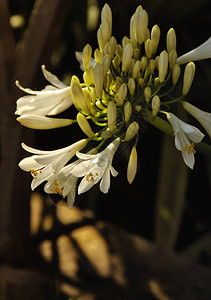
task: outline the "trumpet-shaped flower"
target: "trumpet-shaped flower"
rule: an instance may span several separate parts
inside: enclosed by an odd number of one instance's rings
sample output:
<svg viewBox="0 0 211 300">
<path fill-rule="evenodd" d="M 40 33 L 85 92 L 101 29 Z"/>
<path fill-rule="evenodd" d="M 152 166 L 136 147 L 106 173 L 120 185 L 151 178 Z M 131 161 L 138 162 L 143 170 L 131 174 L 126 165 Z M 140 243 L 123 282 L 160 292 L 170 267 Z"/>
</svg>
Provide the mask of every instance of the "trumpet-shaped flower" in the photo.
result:
<svg viewBox="0 0 211 300">
<path fill-rule="evenodd" d="M 198 120 L 201 125 L 202 125 L 209 135 L 211 138 L 211 113 L 206 112 L 202 110 L 201 110 L 193 105 L 189 103 L 184 101 L 182 104 L 185 110 L 192 115 L 192 116 Z"/>
<path fill-rule="evenodd" d="M 24 88 L 20 85 L 18 81 L 16 81 L 16 84 L 20 89 L 29 94 L 29 95 L 21 97 L 17 101 L 17 108 L 15 114 L 20 115 L 38 115 L 43 116 L 50 115 L 54 115 L 58 114 L 62 112 L 72 105 L 73 103 L 71 95 L 71 87 L 64 84 L 54 75 L 45 69 L 45 66 L 42 66 L 42 70 L 45 77 L 51 84 L 46 86 L 43 90 L 39 91 L 35 91 L 28 88 Z"/>
<path fill-rule="evenodd" d="M 117 176 L 118 172 L 112 167 L 112 161 L 115 153 L 120 143 L 120 138 L 116 138 L 113 142 L 108 145 L 106 149 L 99 153 L 95 154 L 85 154 L 77 152 L 76 155 L 83 161 L 76 166 L 71 172 L 73 176 L 80 177 L 84 177 L 80 183 L 78 189 L 79 194 L 83 193 L 89 190 L 90 188 L 101 180 L 100 185 L 100 189 L 103 193 L 107 193 L 110 187 L 110 171 L 113 176 Z"/>
<path fill-rule="evenodd" d="M 204 59 L 211 58 L 211 36 L 208 40 L 196 48 L 185 54 L 181 56 L 177 59 L 177 64 L 182 65 L 180 64 L 184 64 L 188 62 L 200 60 Z"/>
<path fill-rule="evenodd" d="M 166 113 L 167 117 L 173 128 L 175 136 L 175 145 L 178 150 L 182 152 L 182 154 L 185 164 L 192 169 L 194 165 L 195 161 L 194 154 L 195 152 L 194 147 L 194 143 L 199 143 L 203 139 L 204 135 L 202 132 L 195 127 L 184 122 L 178 118 L 172 113 Z"/>
<path fill-rule="evenodd" d="M 60 149 L 51 151 L 47 151 L 39 150 L 29 147 L 24 144 L 21 145 L 25 150 L 33 154 L 32 156 L 25 158 L 19 163 L 19 167 L 25 171 L 30 171 L 33 177 L 31 185 L 32 191 L 43 182 L 48 180 L 51 176 L 58 173 L 75 154 L 77 150 L 79 151 L 86 146 L 87 140 L 83 139 L 67 147 Z"/>
</svg>

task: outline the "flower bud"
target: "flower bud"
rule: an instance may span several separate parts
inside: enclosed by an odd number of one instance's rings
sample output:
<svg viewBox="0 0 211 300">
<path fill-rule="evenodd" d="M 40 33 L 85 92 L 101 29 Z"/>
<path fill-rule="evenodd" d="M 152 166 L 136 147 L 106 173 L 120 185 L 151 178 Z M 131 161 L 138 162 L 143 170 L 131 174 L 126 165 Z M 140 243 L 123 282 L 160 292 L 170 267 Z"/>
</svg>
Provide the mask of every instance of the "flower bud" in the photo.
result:
<svg viewBox="0 0 211 300">
<path fill-rule="evenodd" d="M 127 84 L 131 95 L 133 95 L 135 91 L 136 86 L 135 81 L 133 78 L 129 78 L 128 83 L 129 84 Z"/>
<path fill-rule="evenodd" d="M 143 89 L 144 84 L 144 80 L 141 76 L 139 79 L 138 77 L 138 83 Z"/>
<path fill-rule="evenodd" d="M 123 104 L 125 99 L 127 95 L 127 87 L 125 83 L 123 83 L 120 87 L 118 91 L 116 102 L 117 102 L 117 105 L 121 105 Z"/>
<path fill-rule="evenodd" d="M 107 115 L 108 125 L 109 131 L 113 131 L 115 127 L 116 121 L 117 111 L 116 106 L 114 102 L 115 101 L 110 101 L 107 108 Z"/>
<path fill-rule="evenodd" d="M 175 49 L 172 49 L 169 53 L 169 65 L 171 69 L 172 69 L 176 62 L 177 58 L 177 53 Z"/>
<path fill-rule="evenodd" d="M 149 68 L 150 75 L 151 74 L 153 74 L 156 66 L 155 61 L 156 60 L 150 59 L 148 68 Z"/>
<path fill-rule="evenodd" d="M 128 122 L 132 113 L 132 107 L 130 102 L 128 101 L 127 101 L 124 106 L 124 110 L 125 122 Z"/>
<path fill-rule="evenodd" d="M 145 48 L 146 56 L 149 60 L 151 58 L 153 50 L 153 42 L 149 39 L 147 39 L 145 43 Z"/>
<path fill-rule="evenodd" d="M 124 140 L 127 141 L 131 140 L 137 133 L 139 129 L 139 127 L 138 123 L 134 121 L 134 122 L 131 123 L 127 129 L 126 134 Z"/>
<path fill-rule="evenodd" d="M 160 29 L 158 25 L 154 25 L 151 31 L 151 37 L 153 49 L 152 53 L 154 54 L 156 53 L 160 38 Z"/>
<path fill-rule="evenodd" d="M 105 55 L 107 56 L 104 56 L 102 63 L 103 67 L 103 71 L 104 77 L 105 77 L 109 69 L 111 62 L 111 57 L 109 55 Z"/>
<path fill-rule="evenodd" d="M 149 101 L 151 97 L 151 88 L 150 87 L 146 87 L 144 90 L 144 95 L 147 103 L 148 101 L 149 103 Z"/>
<path fill-rule="evenodd" d="M 141 61 L 141 67 L 142 71 L 144 71 L 147 65 L 148 61 L 146 57 L 142 56 Z"/>
<path fill-rule="evenodd" d="M 83 78 L 85 83 L 87 87 L 91 87 L 90 86 L 93 82 L 94 81 L 93 77 L 94 67 L 92 66 L 88 68 L 83 74 Z"/>
<path fill-rule="evenodd" d="M 142 10 L 138 15 L 135 21 L 136 35 L 137 40 L 139 44 L 142 44 L 145 38 L 145 33 L 147 29 L 148 23 L 148 15 L 146 11 L 144 10 Z"/>
<path fill-rule="evenodd" d="M 171 50 L 176 49 L 176 34 L 174 29 L 172 28 L 168 31 L 166 40 L 167 46 L 167 50 L 169 54 Z"/>
<path fill-rule="evenodd" d="M 138 48 L 134 48 L 133 52 L 133 56 L 135 60 L 138 60 L 140 55 L 140 50 Z"/>
<path fill-rule="evenodd" d="M 175 64 L 172 71 L 172 79 L 174 86 L 176 84 L 179 78 L 181 70 L 180 71 L 180 66 L 177 64 Z"/>
<path fill-rule="evenodd" d="M 91 128 L 89 124 L 89 123 L 84 115 L 80 113 L 78 113 L 77 116 L 77 120 L 78 124 L 83 132 L 89 137 L 95 136 L 94 135 L 94 133 Z"/>
<path fill-rule="evenodd" d="M 183 82 L 183 95 L 186 95 L 188 92 L 192 84 L 195 73 L 195 64 L 192 62 L 191 62 L 187 64 L 185 68 Z"/>
<path fill-rule="evenodd" d="M 83 61 L 83 63 L 85 70 L 88 69 L 92 53 L 92 49 L 90 45 L 88 43 L 83 49 L 82 55 Z"/>
<path fill-rule="evenodd" d="M 127 44 L 125 48 L 123 53 L 122 64 L 122 71 L 125 72 L 128 70 L 129 64 L 133 54 L 133 47 L 131 43 Z"/>
<path fill-rule="evenodd" d="M 89 110 L 91 110 L 91 106 L 92 98 L 90 93 L 88 89 L 84 88 L 83 91 L 85 97 L 86 103 L 87 106 Z"/>
<path fill-rule="evenodd" d="M 134 65 L 132 74 L 133 76 L 133 78 L 137 78 L 139 73 L 141 69 L 141 62 L 138 60 L 137 60 Z"/>
<path fill-rule="evenodd" d="M 96 63 L 95 67 L 94 68 L 94 81 L 96 92 L 98 98 L 101 99 L 102 95 L 103 85 L 104 78 L 104 74 L 103 65 L 99 63 Z"/>
<path fill-rule="evenodd" d="M 82 89 L 78 83 L 77 82 L 73 82 L 73 84 L 71 84 L 71 92 L 73 100 L 73 102 L 77 109 L 79 107 L 81 109 L 87 114 L 91 113 L 90 112 L 89 107 L 87 105 L 85 96 Z"/>
<path fill-rule="evenodd" d="M 97 62 L 101 63 L 102 61 L 103 55 L 102 51 L 101 53 L 99 49 L 96 49 L 94 52 L 94 57 L 97 64 Z"/>
<path fill-rule="evenodd" d="M 152 112 L 153 116 L 156 116 L 160 108 L 160 97 L 159 99 L 158 95 L 155 95 L 152 100 Z"/>
<path fill-rule="evenodd" d="M 122 44 L 123 50 L 125 48 L 128 43 L 130 43 L 130 39 L 128 37 L 124 36 L 122 40 Z"/>
<path fill-rule="evenodd" d="M 130 154 L 127 170 L 127 179 L 130 184 L 132 183 L 135 177 L 137 170 L 137 153 L 136 148 L 134 145 L 133 147 Z"/>
<path fill-rule="evenodd" d="M 101 14 L 101 20 L 104 21 L 102 20 L 107 19 L 108 27 L 108 28 L 107 31 L 108 29 L 107 38 L 109 38 L 110 40 L 112 29 L 112 12 L 108 4 L 105 4 L 102 9 Z"/>
<path fill-rule="evenodd" d="M 118 72 L 119 68 L 121 62 L 121 59 L 119 55 L 118 54 L 114 57 L 113 62 L 114 67 Z"/>
<path fill-rule="evenodd" d="M 80 86 L 80 81 L 78 77 L 74 75 L 71 77 L 71 80 L 70 85 L 73 86 L 71 85 L 75 82 L 79 84 Z"/>
<path fill-rule="evenodd" d="M 159 79 L 161 83 L 164 81 L 167 73 L 168 67 L 168 54 L 165 50 L 161 52 L 159 59 Z"/>
</svg>

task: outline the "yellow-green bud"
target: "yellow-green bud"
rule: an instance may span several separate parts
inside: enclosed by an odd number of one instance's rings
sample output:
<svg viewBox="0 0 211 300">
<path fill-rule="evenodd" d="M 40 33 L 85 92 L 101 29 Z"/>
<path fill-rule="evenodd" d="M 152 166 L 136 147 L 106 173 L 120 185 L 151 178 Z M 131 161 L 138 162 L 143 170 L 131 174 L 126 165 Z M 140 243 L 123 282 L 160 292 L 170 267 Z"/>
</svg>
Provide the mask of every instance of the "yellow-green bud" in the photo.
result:
<svg viewBox="0 0 211 300">
<path fill-rule="evenodd" d="M 139 129 L 139 126 L 137 122 L 135 121 L 131 123 L 127 129 L 126 134 L 124 140 L 127 141 L 131 140 L 137 133 Z"/>
<path fill-rule="evenodd" d="M 90 45 L 88 43 L 83 49 L 82 55 L 83 61 L 83 63 L 85 70 L 88 69 L 92 53 L 92 49 Z"/>
<path fill-rule="evenodd" d="M 132 113 L 132 107 L 130 102 L 128 101 L 127 101 L 124 106 L 124 110 L 125 122 L 128 122 Z"/>
<path fill-rule="evenodd" d="M 107 19 L 108 27 L 107 31 L 108 30 L 107 36 L 110 38 L 111 37 L 112 25 L 112 12 L 108 4 L 105 4 L 103 8 L 102 7 L 101 16 L 101 20 L 104 21 L 102 20 Z"/>
<path fill-rule="evenodd" d="M 104 44 L 103 49 L 104 49 L 105 44 L 108 42 L 111 36 L 111 33 L 110 26 L 109 22 L 107 18 L 103 18 L 100 27 L 101 25 L 102 30 L 103 46 Z"/>
<path fill-rule="evenodd" d="M 154 85 L 156 86 L 160 83 L 159 78 L 160 77 L 156 77 L 154 80 Z"/>
<path fill-rule="evenodd" d="M 101 53 L 99 49 L 97 49 L 94 51 L 94 55 L 95 61 L 101 63 L 102 61 L 103 55 L 102 51 Z"/>
<path fill-rule="evenodd" d="M 134 48 L 133 52 L 133 56 L 135 60 L 138 60 L 139 59 L 140 51 L 138 48 Z"/>
<path fill-rule="evenodd" d="M 142 56 L 141 61 L 141 67 L 142 71 L 144 71 L 147 65 L 148 61 L 146 57 Z"/>
<path fill-rule="evenodd" d="M 117 70 L 119 70 L 119 68 L 121 60 L 120 56 L 118 54 L 114 57 L 113 62 L 114 68 Z"/>
<path fill-rule="evenodd" d="M 129 84 L 127 84 L 131 95 L 133 95 L 135 91 L 136 86 L 135 81 L 133 78 L 129 78 L 128 83 Z"/>
<path fill-rule="evenodd" d="M 160 97 L 159 99 L 158 95 L 155 95 L 152 100 L 152 112 L 153 116 L 156 116 L 160 108 Z"/>
<path fill-rule="evenodd" d="M 188 92 L 192 84 L 195 73 L 195 64 L 192 62 L 191 62 L 187 64 L 185 68 L 183 82 L 183 95 L 186 95 Z"/>
<path fill-rule="evenodd" d="M 116 50 L 117 44 L 117 42 L 114 36 L 112 36 L 110 40 L 110 42 L 112 53 L 111 57 L 113 58 Z"/>
<path fill-rule="evenodd" d="M 152 53 L 154 54 L 156 53 L 160 38 L 160 29 L 158 25 L 154 25 L 151 31 L 151 37 L 153 48 L 153 49 Z"/>
<path fill-rule="evenodd" d="M 149 103 L 149 101 L 151 97 L 151 88 L 150 87 L 146 87 L 144 90 L 144 95 L 147 103 L 148 101 Z"/>
<path fill-rule="evenodd" d="M 138 83 L 143 89 L 144 83 L 144 79 L 140 77 L 139 79 L 138 77 Z"/>
<path fill-rule="evenodd" d="M 71 85 L 75 82 L 79 84 L 80 86 L 80 81 L 78 77 L 74 75 L 71 77 L 71 80 L 70 85 L 73 86 Z"/>
<path fill-rule="evenodd" d="M 78 113 L 77 116 L 77 120 L 78 124 L 83 132 L 89 137 L 91 137 L 95 134 L 94 133 L 91 128 L 89 124 L 89 123 L 84 115 L 80 113 Z"/>
<path fill-rule="evenodd" d="M 127 44 L 125 48 L 123 53 L 122 64 L 122 71 L 125 72 L 128 70 L 129 64 L 133 54 L 133 47 L 131 43 Z"/>
<path fill-rule="evenodd" d="M 139 111 L 143 108 L 142 107 L 141 105 L 136 105 L 135 108 L 137 112 L 141 112 Z"/>
<path fill-rule="evenodd" d="M 104 87 L 107 89 L 109 89 L 112 81 L 112 77 L 110 73 L 107 73 L 104 80 Z"/>
<path fill-rule="evenodd" d="M 123 83 L 120 87 L 118 91 L 117 97 L 116 99 L 117 105 L 121 105 L 123 104 L 125 99 L 127 95 L 127 87 L 125 83 Z"/>
<path fill-rule="evenodd" d="M 105 45 L 103 52 L 103 54 L 104 56 L 109 55 L 111 58 L 112 54 L 112 50 L 111 46 L 109 42 L 108 41 Z"/>
<path fill-rule="evenodd" d="M 110 101 L 107 108 L 107 115 L 108 125 L 109 131 L 113 131 L 115 128 L 116 121 L 117 111 L 116 105 L 115 105 L 114 101 Z"/>
<path fill-rule="evenodd" d="M 134 65 L 132 74 L 133 76 L 133 78 L 137 78 L 141 69 L 141 62 L 138 60 L 137 60 Z"/>
<path fill-rule="evenodd" d="M 147 27 L 145 33 L 144 42 L 146 42 L 149 38 L 150 40 L 150 32 L 148 28 Z"/>
<path fill-rule="evenodd" d="M 123 50 L 121 46 L 122 45 L 117 44 L 115 52 L 115 54 L 120 56 L 121 58 Z"/>
<path fill-rule="evenodd" d="M 175 49 L 172 49 L 169 53 L 169 65 L 171 69 L 172 69 L 176 62 L 177 58 L 177 53 Z"/>
<path fill-rule="evenodd" d="M 73 84 L 71 84 L 71 92 L 73 100 L 73 102 L 77 109 L 79 107 L 81 109 L 87 114 L 91 113 L 90 112 L 90 110 L 87 104 L 85 96 L 82 89 L 78 83 L 77 82 L 73 82 Z"/>
<path fill-rule="evenodd" d="M 101 24 L 97 32 L 97 38 L 99 46 L 100 52 L 103 52 L 104 46 L 105 44 L 103 39 L 102 30 L 102 26 Z"/>
<path fill-rule="evenodd" d="M 133 45 L 136 46 L 137 46 L 136 37 L 135 21 L 135 15 L 134 13 L 130 20 L 130 39 Z"/>
<path fill-rule="evenodd" d="M 100 98 L 102 97 L 103 84 L 104 78 L 104 74 L 103 65 L 99 63 L 96 63 L 95 67 L 94 68 L 94 81 L 97 97 Z"/>
<path fill-rule="evenodd" d="M 161 52 L 159 59 L 159 79 L 161 83 L 164 81 L 167 73 L 168 67 L 168 54 L 165 50 Z"/>
<path fill-rule="evenodd" d="M 149 39 L 147 39 L 145 43 L 145 48 L 146 56 L 149 60 L 151 58 L 153 50 L 153 42 Z"/>
<path fill-rule="evenodd" d="M 109 55 L 105 55 L 107 56 L 104 56 L 102 63 L 103 67 L 103 71 L 105 72 L 103 72 L 104 76 L 105 77 L 109 69 L 111 62 L 111 57 Z"/>
<path fill-rule="evenodd" d="M 173 84 L 174 86 L 177 82 L 179 78 L 181 70 L 180 71 L 180 66 L 177 64 L 175 64 L 172 71 L 172 78 Z"/>
<path fill-rule="evenodd" d="M 145 34 L 148 24 L 148 15 L 146 11 L 144 10 L 142 10 L 138 15 L 135 21 L 136 35 L 137 40 L 139 44 L 142 44 L 145 38 Z"/>
<path fill-rule="evenodd" d="M 149 72 L 152 74 L 154 71 L 156 66 L 155 61 L 156 60 L 150 59 L 148 69 L 149 67 Z"/>
<path fill-rule="evenodd" d="M 123 50 L 125 48 L 128 43 L 130 43 L 130 39 L 128 37 L 124 36 L 122 40 L 122 44 Z"/>
<path fill-rule="evenodd" d="M 84 88 L 83 91 L 86 101 L 86 104 L 89 110 L 91 110 L 91 106 L 92 98 L 90 93 L 88 89 Z"/>
<path fill-rule="evenodd" d="M 135 60 L 132 58 L 130 61 L 128 69 L 128 70 L 131 74 L 133 72 L 133 68 L 135 63 Z"/>
<path fill-rule="evenodd" d="M 86 85 L 88 88 L 93 82 L 93 77 L 94 67 L 92 66 L 88 68 L 83 74 L 83 78 Z"/>
<path fill-rule="evenodd" d="M 167 50 L 169 54 L 172 49 L 176 49 L 176 34 L 174 29 L 172 28 L 168 31 L 166 40 L 167 46 Z"/>
<path fill-rule="evenodd" d="M 134 145 L 133 147 L 130 154 L 127 170 L 127 179 L 130 184 L 132 183 L 136 175 L 137 171 L 137 153 L 136 148 Z"/>
</svg>

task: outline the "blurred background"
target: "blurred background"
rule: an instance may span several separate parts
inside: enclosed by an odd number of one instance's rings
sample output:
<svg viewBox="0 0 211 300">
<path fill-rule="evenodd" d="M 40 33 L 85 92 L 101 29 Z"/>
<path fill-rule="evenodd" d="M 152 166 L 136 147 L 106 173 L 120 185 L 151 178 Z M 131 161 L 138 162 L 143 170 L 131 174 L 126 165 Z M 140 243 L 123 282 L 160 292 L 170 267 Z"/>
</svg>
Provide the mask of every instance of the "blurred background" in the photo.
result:
<svg viewBox="0 0 211 300">
<path fill-rule="evenodd" d="M 85 137 L 76 124 L 66 128 L 44 131 L 34 131 L 23 127 L 14 120 L 15 102 L 22 94 L 13 84 L 17 78 L 22 86 L 40 90 L 47 84 L 42 76 L 41 65 L 45 64 L 47 69 L 57 76 L 68 85 L 73 74 L 82 79 L 82 73 L 79 68 L 79 64 L 75 58 L 75 51 L 81 51 L 88 42 L 94 50 L 97 46 L 96 32 L 100 22 L 100 12 L 105 2 L 96 0 L 64 1 L 2 0 L 0 10 L 0 36 L 1 122 L 1 181 L 2 185 L 0 218 L 1 248 L 1 260 L 17 265 L 27 264 L 25 257 L 34 253 L 33 242 L 38 243 L 39 239 L 31 238 L 30 199 L 33 199 L 35 210 L 37 204 L 41 203 L 40 211 L 51 215 L 50 224 L 56 224 L 55 210 L 58 204 L 64 213 L 66 204 L 56 197 L 50 197 L 43 192 L 43 186 L 38 187 L 34 193 L 30 192 L 30 175 L 19 170 L 16 164 L 27 155 L 20 146 L 21 142 L 38 149 L 54 150 L 68 145 Z M 98 186 L 94 186 L 91 190 L 76 198 L 75 207 L 86 216 L 115 225 L 128 232 L 135 234 L 166 249 L 170 249 L 179 253 L 196 256 L 198 262 L 207 267 L 211 267 L 211 240 L 210 236 L 211 194 L 211 157 L 196 152 L 196 162 L 193 170 L 189 170 L 184 164 L 181 154 L 175 149 L 174 140 L 146 123 L 138 145 L 138 171 L 134 181 L 130 186 L 125 178 L 130 149 L 124 149 L 116 155 L 114 166 L 119 173 L 113 180 L 108 194 L 101 193 Z M 167 0 L 120 1 L 107 1 L 113 12 L 113 33 L 119 44 L 125 35 L 129 36 L 129 26 L 130 18 L 138 5 L 142 5 L 149 15 L 149 30 L 157 23 L 161 30 L 160 51 L 166 48 L 166 35 L 171 26 L 175 29 L 177 37 L 177 50 L 178 56 L 196 47 L 208 39 L 210 35 L 211 13 L 208 0 Z M 211 67 L 210 60 L 196 62 L 196 76 L 186 99 L 204 111 L 211 111 L 211 105 L 209 92 L 211 84 Z M 175 111 L 182 118 L 203 131 L 199 124 L 191 117 L 175 106 Z M 64 117 L 72 117 L 75 113 L 72 109 L 60 115 Z M 182 79 L 175 94 L 180 95 Z M 37 224 L 34 236 L 42 231 Z M 210 140 L 207 136 L 204 141 L 210 144 Z M 71 209 L 68 213 L 71 221 Z M 38 217 L 39 223 L 44 219 Z"/>
</svg>

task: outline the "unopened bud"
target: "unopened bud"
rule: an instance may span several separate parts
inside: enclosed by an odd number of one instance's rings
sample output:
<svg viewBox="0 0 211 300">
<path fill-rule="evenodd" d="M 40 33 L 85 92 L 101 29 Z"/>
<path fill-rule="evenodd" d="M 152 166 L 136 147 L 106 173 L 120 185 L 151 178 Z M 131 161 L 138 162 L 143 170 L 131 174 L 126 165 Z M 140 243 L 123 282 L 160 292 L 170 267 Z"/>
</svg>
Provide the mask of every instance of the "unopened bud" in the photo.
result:
<svg viewBox="0 0 211 300">
<path fill-rule="evenodd" d="M 117 96 L 116 101 L 118 105 L 122 105 L 123 104 L 125 99 L 127 95 L 127 87 L 125 83 L 123 83 L 120 87 L 118 91 L 118 92 Z"/>
<path fill-rule="evenodd" d="M 88 68 L 83 74 L 83 78 L 86 85 L 88 88 L 93 82 L 93 77 L 94 67 L 92 66 Z"/>
<path fill-rule="evenodd" d="M 128 44 L 127 44 L 124 50 L 122 61 L 122 71 L 125 72 L 128 70 L 129 64 L 133 54 L 133 47 L 131 43 L 130 43 Z"/>
<path fill-rule="evenodd" d="M 181 70 L 180 71 L 180 66 L 177 64 L 175 64 L 172 71 L 172 78 L 173 84 L 174 86 L 177 82 L 179 78 Z"/>
<path fill-rule="evenodd" d="M 148 61 L 146 57 L 142 56 L 141 61 L 141 67 L 142 71 L 144 71 L 147 65 Z"/>
<path fill-rule="evenodd" d="M 90 45 L 88 43 L 83 49 L 82 55 L 83 61 L 83 63 L 85 70 L 88 69 L 92 53 L 92 49 Z"/>
<path fill-rule="evenodd" d="M 152 53 L 154 54 L 156 53 L 160 38 L 160 29 L 158 25 L 154 25 L 151 31 L 151 37 L 153 48 L 153 49 Z"/>
<path fill-rule="evenodd" d="M 105 89 L 109 89 L 112 81 L 112 77 L 110 73 L 107 73 L 105 78 L 104 81 L 104 85 Z"/>
<path fill-rule="evenodd" d="M 94 81 L 96 92 L 98 98 L 101 99 L 102 95 L 103 86 L 104 76 L 104 72 L 102 64 L 98 63 L 97 62 L 94 68 Z"/>
<path fill-rule="evenodd" d="M 94 51 L 94 55 L 95 61 L 101 63 L 102 61 L 103 55 L 102 51 L 101 53 L 99 49 L 97 49 Z"/>
<path fill-rule="evenodd" d="M 138 14 L 138 18 L 137 16 L 135 26 L 136 30 L 136 34 L 137 40 L 139 44 L 142 44 L 145 38 L 145 34 L 148 24 L 148 15 L 146 11 L 144 10 L 143 10 Z"/>
<path fill-rule="evenodd" d="M 153 50 L 153 42 L 149 39 L 147 39 L 145 43 L 145 48 L 146 56 L 149 60 L 151 58 Z"/>
<path fill-rule="evenodd" d="M 174 29 L 172 28 L 168 31 L 166 39 L 167 46 L 167 50 L 169 54 L 171 50 L 176 49 L 176 34 Z"/>
<path fill-rule="evenodd" d="M 160 108 L 160 97 L 159 99 L 158 95 L 155 95 L 152 100 L 152 112 L 153 116 L 156 116 Z"/>
<path fill-rule="evenodd" d="M 118 54 L 114 57 L 113 62 L 114 67 L 118 72 L 119 68 L 121 62 L 121 59 L 119 55 Z"/>
<path fill-rule="evenodd" d="M 91 137 L 95 134 L 94 133 L 91 128 L 89 124 L 89 123 L 84 115 L 80 113 L 78 113 L 77 116 L 77 120 L 78 124 L 83 132 L 89 137 Z"/>
<path fill-rule="evenodd" d="M 192 84 L 195 73 L 195 64 L 192 62 L 191 62 L 187 64 L 185 68 L 183 82 L 183 95 L 186 95 L 188 92 Z"/>
<path fill-rule="evenodd" d="M 141 76 L 139 79 L 138 77 L 138 83 L 143 89 L 144 84 L 144 80 Z"/>
<path fill-rule="evenodd" d="M 177 53 L 175 49 L 172 49 L 169 53 L 169 65 L 171 69 L 172 69 L 176 62 L 177 58 Z"/>
<path fill-rule="evenodd" d="M 109 69 L 111 61 L 111 57 L 108 55 L 104 56 L 102 63 L 103 67 L 104 78 L 105 77 Z"/>
<path fill-rule="evenodd" d="M 70 85 L 73 86 L 71 85 L 75 82 L 79 84 L 80 86 L 80 81 L 78 77 L 74 75 L 71 77 L 71 80 Z"/>
<path fill-rule="evenodd" d="M 81 109 L 87 114 L 91 113 L 90 112 L 89 108 L 87 104 L 85 96 L 82 89 L 78 83 L 77 82 L 73 82 L 73 84 L 71 84 L 71 92 L 73 100 L 73 102 L 77 109 L 79 107 Z"/>
<path fill-rule="evenodd" d="M 133 78 L 137 78 L 141 69 L 141 62 L 138 60 L 137 60 L 134 65 L 132 74 L 133 76 Z"/>
<path fill-rule="evenodd" d="M 136 175 L 137 171 L 137 151 L 135 146 L 133 146 L 133 147 L 130 154 L 127 170 L 127 179 L 130 184 L 132 183 Z"/>
<path fill-rule="evenodd" d="M 144 95 L 147 103 L 148 101 L 149 103 L 149 101 L 151 97 L 151 88 L 150 87 L 146 87 L 144 90 Z"/>
<path fill-rule="evenodd" d="M 124 110 L 125 122 L 128 122 L 132 113 L 132 107 L 130 102 L 128 101 L 127 101 L 124 106 Z"/>
<path fill-rule="evenodd" d="M 138 60 L 140 55 L 140 50 L 138 48 L 134 48 L 133 52 L 133 56 L 135 60 Z"/>
<path fill-rule="evenodd" d="M 168 54 L 165 50 L 161 52 L 159 59 L 159 79 L 161 83 L 164 81 L 167 73 L 168 67 Z"/>
<path fill-rule="evenodd" d="M 133 78 L 129 78 L 128 83 L 129 84 L 127 84 L 131 95 L 133 95 L 135 91 L 136 86 L 135 81 Z"/>
<path fill-rule="evenodd" d="M 107 115 L 108 125 L 109 131 L 113 131 L 115 127 L 116 121 L 117 111 L 116 106 L 114 102 L 115 101 L 110 101 L 107 108 Z"/>
<path fill-rule="evenodd" d="M 109 38 L 111 37 L 112 25 L 112 12 L 108 4 L 105 4 L 102 9 L 101 14 L 101 20 L 104 21 L 102 20 L 107 19 L 108 27 L 108 34 L 107 34 Z"/>
<path fill-rule="evenodd" d="M 131 123 L 127 129 L 126 134 L 124 140 L 127 141 L 131 140 L 137 133 L 139 129 L 139 126 L 137 122 L 135 121 Z"/>
<path fill-rule="evenodd" d="M 150 59 L 149 64 L 149 70 L 150 74 L 153 74 L 154 71 L 156 66 L 155 61 L 156 60 Z"/>
</svg>

